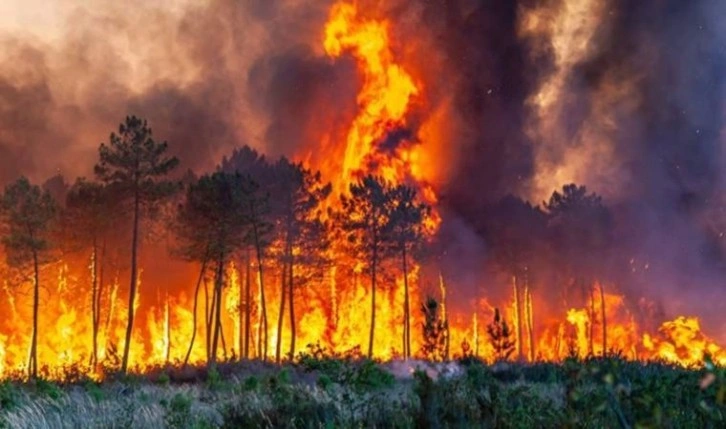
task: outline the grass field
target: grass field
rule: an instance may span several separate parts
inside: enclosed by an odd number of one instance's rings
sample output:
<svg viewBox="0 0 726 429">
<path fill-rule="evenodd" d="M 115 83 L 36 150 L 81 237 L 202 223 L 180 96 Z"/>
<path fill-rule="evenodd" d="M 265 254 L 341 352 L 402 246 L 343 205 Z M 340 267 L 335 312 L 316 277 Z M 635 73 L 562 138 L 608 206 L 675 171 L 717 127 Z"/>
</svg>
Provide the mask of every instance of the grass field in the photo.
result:
<svg viewBox="0 0 726 429">
<path fill-rule="evenodd" d="M 565 361 L 561 364 L 500 364 L 489 366 L 473 359 L 437 365 L 421 361 L 378 363 L 360 359 L 332 358 L 307 354 L 296 364 L 275 365 L 261 362 L 223 363 L 210 370 L 203 367 L 155 368 L 142 375 L 110 376 L 101 384 L 71 373 L 65 382 L 24 382 L 8 380 L 0 384 L 0 426 L 18 428 L 221 428 L 472 428 L 726 428 L 726 381 L 724 369 L 707 364 L 701 369 L 685 369 L 664 364 L 628 362 L 615 358 Z"/>
</svg>

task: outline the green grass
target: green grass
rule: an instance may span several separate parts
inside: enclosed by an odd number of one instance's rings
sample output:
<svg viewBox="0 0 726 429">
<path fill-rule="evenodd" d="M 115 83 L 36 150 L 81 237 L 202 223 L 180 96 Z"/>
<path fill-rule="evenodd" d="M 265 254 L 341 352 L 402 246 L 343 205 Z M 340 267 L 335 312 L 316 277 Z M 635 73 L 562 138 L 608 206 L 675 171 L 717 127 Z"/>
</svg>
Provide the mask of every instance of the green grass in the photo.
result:
<svg viewBox="0 0 726 429">
<path fill-rule="evenodd" d="M 118 377 L 99 384 L 88 380 L 59 383 L 42 380 L 30 383 L 9 380 L 0 384 L 0 427 L 25 428 L 159 428 L 163 427 L 180 428 L 471 428 L 726 428 L 726 378 L 724 370 L 707 363 L 703 369 L 686 369 L 659 363 L 638 363 L 616 359 L 569 360 L 561 364 L 544 363 L 525 365 L 503 363 L 492 367 L 473 360 L 458 363 L 460 371 L 448 376 L 437 376 L 431 364 L 419 362 L 421 369 L 409 374 L 392 365 L 381 364 L 356 357 L 312 355 L 303 356 L 296 365 L 276 366 L 262 362 L 223 363 L 214 368 L 167 368 L 141 376 Z"/>
</svg>

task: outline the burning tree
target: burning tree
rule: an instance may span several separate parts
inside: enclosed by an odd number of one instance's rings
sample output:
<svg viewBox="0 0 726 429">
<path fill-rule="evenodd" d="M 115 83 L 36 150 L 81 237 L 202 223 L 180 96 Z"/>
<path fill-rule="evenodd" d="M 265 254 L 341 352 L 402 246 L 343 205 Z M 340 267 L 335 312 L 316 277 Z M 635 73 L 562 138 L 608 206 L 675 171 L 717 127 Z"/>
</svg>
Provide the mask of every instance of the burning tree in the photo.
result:
<svg viewBox="0 0 726 429">
<path fill-rule="evenodd" d="M 85 250 L 90 248 L 91 269 L 91 296 L 92 350 L 90 360 L 90 366 L 98 364 L 98 337 L 101 319 L 101 310 L 104 276 L 104 264 L 106 253 L 107 240 L 111 225 L 117 221 L 115 207 L 107 188 L 101 184 L 79 179 L 71 188 L 66 197 L 66 209 L 64 213 L 64 223 L 69 230 L 69 234 L 74 240 L 73 245 Z"/>
<path fill-rule="evenodd" d="M 540 256 L 545 253 L 542 248 L 546 238 L 546 215 L 540 208 L 511 195 L 505 197 L 489 209 L 485 217 L 485 233 L 494 250 L 496 262 L 511 278 L 513 292 L 514 324 L 518 359 L 524 359 L 524 347 L 526 343 L 530 361 L 534 359 L 534 324 L 531 305 L 531 278 Z"/>
<path fill-rule="evenodd" d="M 222 294 L 225 266 L 244 245 L 243 239 L 248 232 L 251 226 L 245 210 L 247 202 L 250 197 L 249 191 L 253 186 L 252 179 L 237 173 L 218 172 L 211 175 L 205 175 L 187 188 L 185 201 L 179 206 L 176 225 L 177 234 L 180 244 L 179 253 L 187 259 L 201 263 L 200 279 L 197 283 L 195 295 L 193 332 L 196 332 L 196 310 L 201 278 L 208 263 L 213 261 L 215 284 L 210 312 L 206 317 L 210 317 L 212 330 L 211 341 L 207 351 L 208 360 L 213 364 L 216 360 L 221 328 Z M 189 351 L 193 347 L 194 337 L 193 333 Z"/>
<path fill-rule="evenodd" d="M 389 244 L 385 236 L 386 229 L 389 223 L 391 206 L 390 201 L 390 187 L 383 179 L 369 175 L 349 186 L 350 196 L 342 195 L 341 200 L 342 210 L 336 215 L 339 223 L 346 236 L 347 241 L 354 257 L 363 264 L 370 274 L 371 300 L 371 319 L 369 337 L 368 357 L 372 358 L 374 341 L 376 306 L 376 289 L 377 275 Z"/>
<path fill-rule="evenodd" d="M 2 216 L 4 232 L 2 241 L 4 246 L 8 265 L 17 268 L 23 272 L 32 267 L 33 287 L 33 325 L 28 364 L 28 373 L 31 378 L 37 378 L 38 366 L 38 323 L 40 280 L 40 266 L 48 261 L 47 257 L 50 245 L 49 236 L 51 225 L 57 214 L 58 210 L 55 202 L 47 191 L 43 191 L 37 186 L 30 183 L 27 178 L 23 177 L 7 186 L 0 201 L 0 212 Z"/>
<path fill-rule="evenodd" d="M 413 188 L 403 185 L 399 185 L 389 191 L 390 203 L 392 207 L 389 216 L 388 223 L 385 229 L 385 237 L 389 240 L 393 251 L 399 254 L 401 259 L 404 287 L 403 350 L 403 358 L 409 358 L 411 354 L 409 283 L 408 276 L 409 272 L 408 263 L 409 257 L 420 245 L 426 234 L 424 221 L 430 212 L 430 207 L 423 203 L 418 202 L 416 198 L 416 192 Z"/>
<path fill-rule="evenodd" d="M 493 321 L 487 327 L 487 333 L 489 336 L 496 355 L 496 360 L 506 360 L 515 351 L 515 342 L 511 338 L 512 334 L 508 325 L 505 320 L 502 319 L 498 308 L 495 308 Z"/>
<path fill-rule="evenodd" d="M 249 354 L 251 327 L 251 266 L 250 247 L 254 250 L 256 260 L 261 312 L 256 348 L 258 355 L 267 358 L 268 336 L 267 303 L 265 294 L 264 269 L 265 252 L 270 244 L 270 235 L 273 225 L 271 221 L 270 195 L 274 180 L 273 170 L 267 160 L 256 151 L 247 145 L 233 152 L 232 157 L 223 159 L 220 168 L 224 172 L 245 174 L 254 179 L 249 185 L 248 193 L 249 197 L 245 204 L 246 220 L 251 227 L 243 240 L 247 247 L 244 258 L 246 267 L 245 294 L 245 312 L 244 316 L 245 324 L 243 357 L 248 358 Z"/>
<path fill-rule="evenodd" d="M 446 345 L 448 340 L 448 322 L 441 316 L 441 306 L 437 300 L 432 297 L 428 297 L 420 309 L 424 315 L 424 321 L 422 325 L 424 343 L 422 349 L 422 354 L 428 359 L 435 361 L 444 361 L 447 357 Z"/>
<path fill-rule="evenodd" d="M 167 142 L 158 143 L 153 140 L 152 131 L 145 120 L 130 115 L 119 127 L 118 134 L 111 133 L 108 145 L 102 143 L 99 149 L 99 162 L 95 167 L 95 173 L 100 180 L 109 186 L 115 197 L 120 201 L 131 204 L 131 210 L 133 221 L 131 247 L 131 268 L 127 324 L 121 370 L 125 373 L 127 369 L 135 309 L 135 299 L 137 284 L 137 255 L 143 206 L 152 204 L 170 193 L 174 188 L 171 182 L 163 180 L 178 164 L 178 158 L 166 156 Z"/>
<path fill-rule="evenodd" d="M 594 327 L 596 316 L 594 293 L 596 283 L 607 273 L 609 257 L 608 253 L 612 243 L 612 218 L 609 210 L 603 205 L 601 197 L 596 194 L 589 194 L 586 187 L 572 184 L 563 187 L 562 193 L 554 192 L 546 206 L 548 218 L 548 226 L 551 231 L 552 246 L 561 260 L 559 265 L 567 268 L 568 274 L 574 281 L 575 287 L 580 289 L 590 302 L 588 333 L 588 354 L 594 354 Z M 605 295 L 603 283 L 599 282 L 599 288 L 601 307 L 602 340 L 603 354 L 607 353 L 607 324 L 605 306 Z"/>
<path fill-rule="evenodd" d="M 331 193 L 331 184 L 324 184 L 319 172 L 315 173 L 299 164 L 293 163 L 282 157 L 273 167 L 274 182 L 271 201 L 271 210 L 278 228 L 278 239 L 281 245 L 280 259 L 282 270 L 280 304 L 277 329 L 276 358 L 279 363 L 281 355 L 282 332 L 286 300 L 288 300 L 291 337 L 288 354 L 291 359 L 295 353 L 296 326 L 294 306 L 294 293 L 296 284 L 305 284 L 311 276 L 321 275 L 321 269 L 326 263 L 326 255 L 329 245 L 328 225 L 324 223 L 320 209 L 321 204 Z"/>
</svg>

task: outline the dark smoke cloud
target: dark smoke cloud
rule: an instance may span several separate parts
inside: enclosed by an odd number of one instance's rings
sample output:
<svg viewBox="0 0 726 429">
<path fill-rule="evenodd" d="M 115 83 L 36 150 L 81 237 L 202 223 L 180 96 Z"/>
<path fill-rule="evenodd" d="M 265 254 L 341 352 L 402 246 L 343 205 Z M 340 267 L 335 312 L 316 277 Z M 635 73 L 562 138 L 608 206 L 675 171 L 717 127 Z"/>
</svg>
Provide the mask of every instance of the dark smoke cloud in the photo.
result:
<svg viewBox="0 0 726 429">
<path fill-rule="evenodd" d="M 605 194 L 607 203 L 615 209 L 622 252 L 648 264 L 647 279 L 634 294 L 671 296 L 675 291 L 681 299 L 666 299 L 669 310 L 708 314 L 712 323 L 725 323 L 719 305 L 724 299 L 723 187 L 726 73 L 726 4 L 714 0 L 676 1 L 607 1 L 606 13 L 592 43 L 592 53 L 575 66 L 566 78 L 567 100 L 556 120 L 570 139 L 600 125 L 591 117 L 599 103 L 608 103 L 606 111 L 615 127 L 605 132 L 615 158 L 589 161 L 594 169 L 614 174 L 590 175 L 598 179 L 584 184 L 592 190 Z M 542 79 L 554 72 L 554 58 L 550 40 L 521 38 L 516 31 L 523 7 L 545 6 L 556 7 L 560 2 L 454 2 L 422 2 L 424 21 L 446 54 L 446 88 L 456 93 L 457 112 L 466 122 L 459 136 L 464 153 L 444 191 L 447 203 L 474 231 L 481 222 L 481 206 L 508 192 L 525 192 L 535 175 L 534 150 L 541 142 L 528 138 L 523 131 L 529 112 L 525 103 Z M 566 159 L 567 152 L 595 142 L 563 140 L 550 155 L 553 159 Z M 610 84 L 633 83 L 625 97 L 611 101 L 602 99 Z"/>
<path fill-rule="evenodd" d="M 68 21 L 60 40 L 45 43 L 33 38 L 16 39 L 7 34 L 0 41 L 4 53 L 0 60 L 0 184 L 25 174 L 38 182 L 59 171 L 69 177 L 89 174 L 96 159 L 98 146 L 128 113 L 147 117 L 158 140 L 167 140 L 186 168 L 209 169 L 236 146 L 250 144 L 264 150 L 269 138 L 272 152 L 287 153 L 296 142 L 296 132 L 312 120 L 316 109 L 321 111 L 337 100 L 329 95 L 341 91 L 341 85 L 330 87 L 310 105 L 306 99 L 322 93 L 338 67 L 310 52 L 309 46 L 318 39 L 326 14 L 328 2 L 242 2 L 230 0 L 213 0 L 203 5 L 166 1 L 167 10 L 135 1 L 123 6 L 102 1 L 87 9 L 71 5 Z M 268 122 L 279 134 L 264 130 Z M 284 121 L 293 115 L 302 116 L 299 120 Z M 289 91 L 290 98 L 284 99 L 283 91 Z"/>
</svg>

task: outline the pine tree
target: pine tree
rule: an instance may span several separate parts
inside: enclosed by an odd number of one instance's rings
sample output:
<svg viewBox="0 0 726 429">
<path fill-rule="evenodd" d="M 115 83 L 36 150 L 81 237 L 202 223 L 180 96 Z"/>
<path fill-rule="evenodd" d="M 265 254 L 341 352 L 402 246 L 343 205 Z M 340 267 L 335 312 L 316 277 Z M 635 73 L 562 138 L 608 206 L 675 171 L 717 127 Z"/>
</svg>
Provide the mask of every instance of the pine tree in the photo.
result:
<svg viewBox="0 0 726 429">
<path fill-rule="evenodd" d="M 512 334 L 508 325 L 504 319 L 501 316 L 498 308 L 495 308 L 493 321 L 487 327 L 487 332 L 489 336 L 496 354 L 496 358 L 498 361 L 508 359 L 515 349 L 515 341 L 511 338 Z"/>
<path fill-rule="evenodd" d="M 43 191 L 37 186 L 30 183 L 27 178 L 23 177 L 7 186 L 0 201 L 0 212 L 2 216 L 4 232 L 2 242 L 5 249 L 8 265 L 24 271 L 30 269 L 32 273 L 33 283 L 33 324 L 28 365 L 28 375 L 32 378 L 37 378 L 38 372 L 38 355 L 37 351 L 40 281 L 40 269 L 43 264 L 48 262 L 50 244 L 49 235 L 52 224 L 58 213 L 58 208 L 48 191 Z"/>
<path fill-rule="evenodd" d="M 281 251 L 279 256 L 282 268 L 280 306 L 277 331 L 276 359 L 279 363 L 281 357 L 282 331 L 285 313 L 285 306 L 288 305 L 291 337 L 288 353 L 291 359 L 295 353 L 296 325 L 294 303 L 295 287 L 308 282 L 311 278 L 322 277 L 322 268 L 327 264 L 326 255 L 329 245 L 327 225 L 322 219 L 321 204 L 330 194 L 331 186 L 323 183 L 319 172 L 315 173 L 305 168 L 300 164 L 292 163 L 283 157 L 273 167 L 273 181 L 271 203 L 271 209 L 274 222 L 279 225 L 278 233 Z"/>
<path fill-rule="evenodd" d="M 427 359 L 438 362 L 446 359 L 446 350 L 448 327 L 448 322 L 441 317 L 439 301 L 432 297 L 428 297 L 420 309 L 424 314 L 424 321 L 422 326 L 424 345 L 423 343 L 422 353 Z"/>
<path fill-rule="evenodd" d="M 370 275 L 371 301 L 371 319 L 369 336 L 368 357 L 372 359 L 375 329 L 377 276 L 389 245 L 385 236 L 385 230 L 389 221 L 391 208 L 390 201 L 390 187 L 383 179 L 368 175 L 358 182 L 350 185 L 349 195 L 341 195 L 342 210 L 336 216 L 345 235 L 346 239 L 355 258 L 364 263 Z"/>
<path fill-rule="evenodd" d="M 409 358 L 411 354 L 410 345 L 411 341 L 410 328 L 410 308 L 408 271 L 408 260 L 412 253 L 419 248 L 425 236 L 425 228 L 424 221 L 430 212 L 430 207 L 417 201 L 415 189 L 402 185 L 398 185 L 390 191 L 390 197 L 391 210 L 385 233 L 386 238 L 391 242 L 392 248 L 401 258 L 404 288 L 403 351 L 404 358 Z"/>
<path fill-rule="evenodd" d="M 64 215 L 64 221 L 75 244 L 86 252 L 90 247 L 91 267 L 91 292 L 92 352 L 89 365 L 93 366 L 98 363 L 98 337 L 101 319 L 101 310 L 104 276 L 104 263 L 106 254 L 107 240 L 112 223 L 116 221 L 116 211 L 106 187 L 101 184 L 79 179 L 70 189 L 66 196 L 66 209 Z"/>
<path fill-rule="evenodd" d="M 195 293 L 195 314 L 200 284 L 205 270 L 210 263 L 214 264 L 214 285 L 211 308 L 206 316 L 211 320 L 211 342 L 208 337 L 208 359 L 210 363 L 216 362 L 218 345 L 221 335 L 222 290 L 224 283 L 224 271 L 227 264 L 244 246 L 243 240 L 251 227 L 244 212 L 248 196 L 245 191 L 250 187 L 251 178 L 236 174 L 218 172 L 211 175 L 202 176 L 197 182 L 189 185 L 184 202 L 179 207 L 175 224 L 176 233 L 179 243 L 178 253 L 186 259 L 199 262 L 201 266 L 200 274 Z M 191 352 L 194 339 L 193 335 L 185 361 Z M 196 316 L 192 330 L 196 333 Z"/>
<path fill-rule="evenodd" d="M 131 265 L 127 323 L 121 369 L 123 372 L 127 372 L 132 331 L 135 313 L 135 303 L 137 284 L 139 238 L 141 234 L 140 222 L 143 215 L 142 209 L 145 205 L 149 206 L 173 191 L 175 186 L 164 178 L 178 165 L 178 158 L 166 156 L 168 146 L 166 142 L 158 143 L 153 140 L 152 131 L 145 120 L 130 115 L 119 127 L 118 134 L 111 133 L 108 145 L 101 143 L 99 150 L 99 162 L 95 167 L 96 176 L 110 187 L 111 191 L 124 203 L 130 203 L 133 222 L 131 242 Z"/>
</svg>

